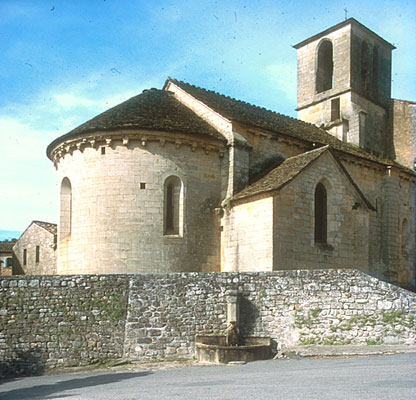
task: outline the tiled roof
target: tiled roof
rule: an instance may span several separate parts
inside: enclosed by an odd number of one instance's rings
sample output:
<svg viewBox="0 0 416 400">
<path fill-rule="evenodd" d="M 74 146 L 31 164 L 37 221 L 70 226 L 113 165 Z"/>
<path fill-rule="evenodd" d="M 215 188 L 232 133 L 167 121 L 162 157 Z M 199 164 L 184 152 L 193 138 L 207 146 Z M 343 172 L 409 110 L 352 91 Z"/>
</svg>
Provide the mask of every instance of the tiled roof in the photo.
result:
<svg viewBox="0 0 416 400">
<path fill-rule="evenodd" d="M 43 228 L 54 235 L 58 234 L 57 233 L 57 224 L 40 221 L 35 221 L 31 222 Z"/>
<path fill-rule="evenodd" d="M 199 134 L 208 136 L 225 141 L 224 137 L 217 131 L 174 97 L 173 93 L 164 90 L 150 89 L 102 113 L 88 121 L 66 134 L 53 141 L 48 147 L 47 151 L 48 155 L 56 145 L 67 139 L 83 134 L 95 131 L 109 131 L 119 129 L 141 129 L 160 130 L 174 132 L 182 132 L 192 134 Z"/>
<path fill-rule="evenodd" d="M 328 150 L 329 146 L 326 146 L 286 159 L 283 163 L 255 182 L 243 189 L 235 195 L 233 196 L 232 200 L 235 200 L 251 196 L 262 193 L 280 189 L 281 188 L 292 180 L 313 161 L 317 159 L 323 153 Z"/>
<path fill-rule="evenodd" d="M 399 165 L 390 160 L 386 160 L 350 144 L 343 142 L 315 125 L 274 112 L 270 110 L 260 107 L 205 89 L 171 78 L 167 80 L 172 82 L 203 103 L 229 120 L 266 130 L 277 135 L 282 134 L 309 142 L 324 145 L 330 145 L 333 149 L 338 150 L 387 165 Z"/>
<path fill-rule="evenodd" d="M 13 246 L 15 245 L 16 241 L 0 241 L 0 252 L 10 252 L 11 254 Z"/>
<path fill-rule="evenodd" d="M 231 201 L 253 196 L 258 194 L 270 192 L 275 190 L 279 190 L 284 186 L 290 182 L 314 161 L 320 157 L 326 151 L 332 152 L 329 145 L 306 152 L 296 156 L 290 157 L 263 177 L 243 189 L 232 197 Z M 335 161 L 338 165 L 363 201 L 370 210 L 375 210 L 371 203 L 369 201 L 340 162 L 334 157 Z"/>
<path fill-rule="evenodd" d="M 375 37 L 382 42 L 388 47 L 392 50 L 396 48 L 396 47 L 362 24 L 354 18 L 349 18 L 317 34 L 293 46 L 296 50 L 303 46 L 323 36 L 325 36 L 332 32 L 339 30 L 345 26 L 349 25 L 353 25 L 358 27 L 368 33 L 372 36 Z"/>
</svg>

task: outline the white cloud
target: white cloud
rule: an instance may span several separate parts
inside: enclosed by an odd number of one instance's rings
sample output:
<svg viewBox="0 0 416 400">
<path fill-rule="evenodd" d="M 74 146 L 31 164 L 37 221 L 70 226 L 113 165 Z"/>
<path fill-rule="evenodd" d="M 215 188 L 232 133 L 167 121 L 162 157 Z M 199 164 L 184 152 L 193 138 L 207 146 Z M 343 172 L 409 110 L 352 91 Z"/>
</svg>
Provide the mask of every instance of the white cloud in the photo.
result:
<svg viewBox="0 0 416 400">
<path fill-rule="evenodd" d="M 143 89 L 157 86 L 167 76 L 133 80 L 126 77 L 123 81 L 107 82 L 105 74 L 96 72 L 83 79 L 72 83 L 63 89 L 63 85 L 59 86 L 51 86 L 31 98 L 25 98 L 26 104 L 8 104 L 0 109 L 0 179 L 5 190 L 0 198 L 0 229 L 24 230 L 32 220 L 38 219 L 53 222 L 57 221 L 57 199 L 56 172 L 52 163 L 46 156 L 46 147 L 56 138 L 96 115 L 140 93 Z"/>
<path fill-rule="evenodd" d="M 28 124 L 17 119 L 0 115 L 1 147 L 0 145 L 1 175 L 2 186 L 5 190 L 0 198 L 0 229 L 25 229 L 32 219 L 41 219 L 53 222 L 56 221 L 56 197 L 55 172 L 52 162 L 46 158 L 45 151 L 47 144 L 52 140 L 56 133 L 53 131 L 32 129 Z"/>
<path fill-rule="evenodd" d="M 89 107 L 96 106 L 96 102 L 90 99 L 72 94 L 70 93 L 62 93 L 54 96 L 57 105 L 60 107 L 64 108 L 66 110 L 74 107 L 78 107 L 80 106 L 85 107 Z"/>
</svg>

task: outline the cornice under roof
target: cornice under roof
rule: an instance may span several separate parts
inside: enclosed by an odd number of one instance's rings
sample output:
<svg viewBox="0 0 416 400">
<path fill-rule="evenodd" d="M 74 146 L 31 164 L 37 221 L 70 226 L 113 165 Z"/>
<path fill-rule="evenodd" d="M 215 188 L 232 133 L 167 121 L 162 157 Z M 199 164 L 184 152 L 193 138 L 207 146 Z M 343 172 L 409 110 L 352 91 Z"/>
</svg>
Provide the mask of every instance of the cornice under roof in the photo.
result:
<svg viewBox="0 0 416 400">
<path fill-rule="evenodd" d="M 96 131 L 112 131 L 120 129 L 135 129 L 158 130 L 170 132 L 173 134 L 177 132 L 203 135 L 223 141 L 225 141 L 224 137 L 215 129 L 210 125 L 199 117 L 174 97 L 173 93 L 161 90 L 153 89 L 146 90 L 142 93 L 102 113 L 62 136 L 54 140 L 47 148 L 47 154 L 50 159 L 54 148 L 64 141 Z"/>
</svg>

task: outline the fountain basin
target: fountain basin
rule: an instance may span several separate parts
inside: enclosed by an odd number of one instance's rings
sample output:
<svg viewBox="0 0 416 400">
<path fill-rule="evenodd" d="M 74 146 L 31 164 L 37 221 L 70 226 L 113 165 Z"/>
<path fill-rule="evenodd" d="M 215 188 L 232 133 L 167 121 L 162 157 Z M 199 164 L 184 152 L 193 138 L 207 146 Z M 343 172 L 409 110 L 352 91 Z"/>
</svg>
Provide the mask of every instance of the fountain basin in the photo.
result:
<svg viewBox="0 0 416 400">
<path fill-rule="evenodd" d="M 271 357 L 271 343 L 270 338 L 264 337 L 247 337 L 243 338 L 243 344 L 236 346 L 226 346 L 226 336 L 210 335 L 196 335 L 195 340 L 195 351 L 197 360 L 201 362 L 216 363 L 227 363 L 235 361 L 242 361 L 247 362 L 268 359 Z"/>
</svg>

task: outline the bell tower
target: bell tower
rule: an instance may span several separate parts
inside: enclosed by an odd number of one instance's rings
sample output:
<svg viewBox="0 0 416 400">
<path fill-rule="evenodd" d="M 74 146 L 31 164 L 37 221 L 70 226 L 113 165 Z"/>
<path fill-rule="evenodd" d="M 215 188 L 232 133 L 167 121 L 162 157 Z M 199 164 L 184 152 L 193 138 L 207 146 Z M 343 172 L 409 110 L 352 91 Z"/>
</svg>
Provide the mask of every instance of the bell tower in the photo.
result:
<svg viewBox="0 0 416 400">
<path fill-rule="evenodd" d="M 350 18 L 295 45 L 298 60 L 297 77 L 298 82 L 297 99 L 298 118 L 320 126 L 339 139 L 361 147 L 367 151 L 385 154 L 389 135 L 388 118 L 391 96 L 391 67 L 392 51 L 395 47 L 354 19 Z"/>
</svg>

